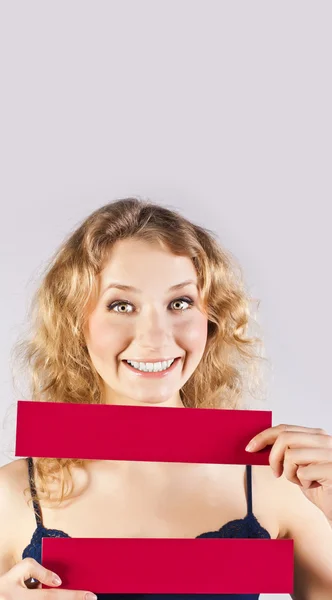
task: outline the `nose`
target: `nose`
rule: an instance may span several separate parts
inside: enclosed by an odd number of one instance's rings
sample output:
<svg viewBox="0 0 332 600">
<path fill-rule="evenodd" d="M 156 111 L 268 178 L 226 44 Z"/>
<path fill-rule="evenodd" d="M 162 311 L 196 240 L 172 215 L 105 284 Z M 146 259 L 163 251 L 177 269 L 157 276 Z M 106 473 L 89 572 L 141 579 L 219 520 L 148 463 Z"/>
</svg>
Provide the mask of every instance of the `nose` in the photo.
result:
<svg viewBox="0 0 332 600">
<path fill-rule="evenodd" d="M 157 349 L 165 347 L 168 341 L 172 336 L 172 329 L 166 315 L 163 314 L 156 310 L 151 310 L 143 315 L 143 311 L 136 323 L 136 339 L 141 347 L 148 347 L 152 349 Z"/>
</svg>

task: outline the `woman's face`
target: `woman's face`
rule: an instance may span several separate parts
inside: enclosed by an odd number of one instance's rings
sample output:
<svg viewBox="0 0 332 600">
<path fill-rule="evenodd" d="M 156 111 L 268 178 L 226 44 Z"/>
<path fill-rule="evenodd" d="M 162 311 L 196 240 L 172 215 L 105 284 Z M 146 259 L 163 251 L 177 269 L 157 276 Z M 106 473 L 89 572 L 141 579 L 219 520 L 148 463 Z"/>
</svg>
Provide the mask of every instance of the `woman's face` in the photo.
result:
<svg viewBox="0 0 332 600">
<path fill-rule="evenodd" d="M 108 262 L 100 275 L 99 297 L 88 318 L 85 334 L 87 348 L 93 365 L 104 381 L 106 404 L 183 406 L 179 391 L 195 370 L 201 359 L 206 345 L 208 318 L 198 307 L 199 296 L 196 271 L 190 259 L 164 250 L 159 245 L 132 239 L 118 241 L 113 247 Z M 176 360 L 170 367 L 163 361 Z M 120 286 L 131 286 L 137 290 L 119 288 Z M 135 363 L 129 366 L 127 359 Z M 188 280 L 192 282 L 181 285 Z"/>
</svg>

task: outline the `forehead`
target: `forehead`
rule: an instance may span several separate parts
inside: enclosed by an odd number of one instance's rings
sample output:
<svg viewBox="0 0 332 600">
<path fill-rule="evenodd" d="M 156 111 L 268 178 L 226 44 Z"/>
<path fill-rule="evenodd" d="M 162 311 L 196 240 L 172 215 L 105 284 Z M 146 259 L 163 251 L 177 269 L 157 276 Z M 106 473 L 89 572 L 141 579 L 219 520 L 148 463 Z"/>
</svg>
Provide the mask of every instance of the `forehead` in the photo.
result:
<svg viewBox="0 0 332 600">
<path fill-rule="evenodd" d="M 154 243 L 141 240 L 127 239 L 129 240 L 121 240 L 115 243 L 108 256 L 100 275 L 100 286 L 101 292 L 109 283 L 114 282 L 131 285 L 143 289 L 155 286 L 167 288 L 186 279 L 193 279 L 196 283 L 197 279 L 196 270 L 190 258 L 186 256 L 179 256 L 162 247 L 158 242 Z"/>
</svg>

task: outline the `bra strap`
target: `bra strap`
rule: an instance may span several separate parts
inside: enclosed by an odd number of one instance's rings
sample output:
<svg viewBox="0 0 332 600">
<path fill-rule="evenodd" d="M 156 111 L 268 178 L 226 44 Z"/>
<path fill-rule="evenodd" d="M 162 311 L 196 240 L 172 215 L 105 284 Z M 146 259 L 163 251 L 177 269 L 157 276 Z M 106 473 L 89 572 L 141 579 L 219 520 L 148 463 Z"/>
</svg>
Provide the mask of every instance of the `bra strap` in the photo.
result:
<svg viewBox="0 0 332 600">
<path fill-rule="evenodd" d="M 246 465 L 247 486 L 247 498 L 248 514 L 252 514 L 252 465 Z"/>
<path fill-rule="evenodd" d="M 36 489 L 34 473 L 34 467 L 32 457 L 27 457 L 29 474 L 29 482 L 31 494 L 33 502 L 34 511 L 37 525 L 37 527 L 43 527 L 43 525 L 41 509 Z"/>
</svg>

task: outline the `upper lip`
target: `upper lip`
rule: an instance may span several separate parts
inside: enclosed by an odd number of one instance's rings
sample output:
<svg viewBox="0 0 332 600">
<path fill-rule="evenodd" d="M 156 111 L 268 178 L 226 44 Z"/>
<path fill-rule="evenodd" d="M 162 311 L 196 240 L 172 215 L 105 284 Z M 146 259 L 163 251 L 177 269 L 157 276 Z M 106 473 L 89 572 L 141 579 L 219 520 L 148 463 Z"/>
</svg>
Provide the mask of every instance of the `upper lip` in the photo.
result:
<svg viewBox="0 0 332 600">
<path fill-rule="evenodd" d="M 159 362 L 163 362 L 175 359 L 180 357 L 170 357 L 172 358 L 167 358 L 149 359 L 145 358 L 144 360 L 143 358 L 137 359 L 133 358 L 127 359 L 122 359 L 125 360 L 129 360 L 133 362 L 152 362 L 150 363 Z"/>
</svg>

